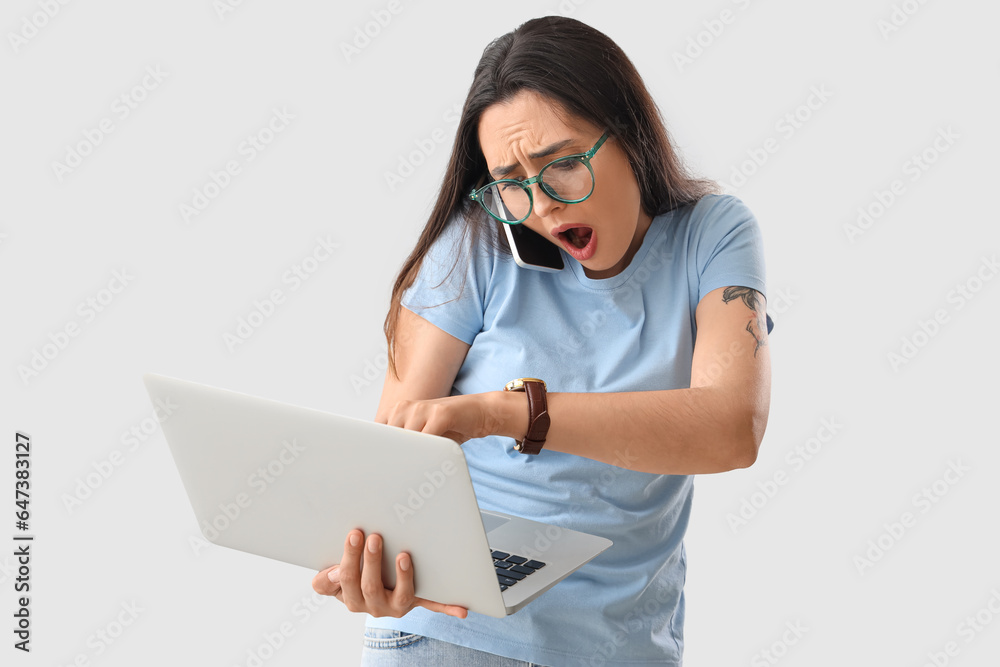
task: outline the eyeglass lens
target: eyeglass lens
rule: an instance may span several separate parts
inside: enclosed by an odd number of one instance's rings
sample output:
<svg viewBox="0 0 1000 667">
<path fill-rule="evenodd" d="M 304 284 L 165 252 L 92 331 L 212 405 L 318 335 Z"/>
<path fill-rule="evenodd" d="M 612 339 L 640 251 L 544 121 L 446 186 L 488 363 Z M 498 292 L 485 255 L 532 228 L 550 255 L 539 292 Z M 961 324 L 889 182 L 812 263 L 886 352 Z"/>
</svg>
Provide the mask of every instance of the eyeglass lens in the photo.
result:
<svg viewBox="0 0 1000 667">
<path fill-rule="evenodd" d="M 545 193 L 555 199 L 565 201 L 574 201 L 586 197 L 592 190 L 594 183 L 592 173 L 581 160 L 572 158 L 554 162 L 544 168 L 541 174 L 540 184 Z M 483 204 L 497 217 L 506 221 L 515 222 L 525 219 L 530 212 L 531 202 L 527 188 L 513 182 L 502 182 L 488 187 L 484 193 Z"/>
</svg>

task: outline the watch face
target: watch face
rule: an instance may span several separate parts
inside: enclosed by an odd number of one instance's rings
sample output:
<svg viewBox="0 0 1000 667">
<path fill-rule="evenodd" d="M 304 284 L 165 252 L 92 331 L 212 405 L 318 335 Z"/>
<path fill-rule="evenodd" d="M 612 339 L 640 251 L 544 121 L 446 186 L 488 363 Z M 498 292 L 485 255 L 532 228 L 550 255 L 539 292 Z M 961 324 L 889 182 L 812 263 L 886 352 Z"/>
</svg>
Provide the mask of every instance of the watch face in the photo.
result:
<svg viewBox="0 0 1000 667">
<path fill-rule="evenodd" d="M 505 387 L 505 390 L 519 390 L 524 388 L 524 383 L 528 381 L 535 381 L 542 384 L 543 388 L 547 388 L 545 382 L 538 378 L 532 378 L 527 377 L 523 378 L 518 378 L 509 382 Z"/>
</svg>

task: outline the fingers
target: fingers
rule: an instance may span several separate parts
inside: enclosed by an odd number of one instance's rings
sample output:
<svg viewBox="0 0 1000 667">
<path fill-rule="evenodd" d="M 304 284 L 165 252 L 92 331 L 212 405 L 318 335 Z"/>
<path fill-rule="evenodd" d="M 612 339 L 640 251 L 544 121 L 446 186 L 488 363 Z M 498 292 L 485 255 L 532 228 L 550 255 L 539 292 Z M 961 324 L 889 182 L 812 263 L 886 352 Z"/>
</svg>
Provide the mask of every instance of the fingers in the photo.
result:
<svg viewBox="0 0 1000 667">
<path fill-rule="evenodd" d="M 413 608 L 414 600 L 414 590 L 412 561 L 409 554 L 404 552 L 397 555 L 395 563 L 396 567 L 396 584 L 393 590 L 391 603 L 395 608 L 407 611 Z"/>
<path fill-rule="evenodd" d="M 373 615 L 384 615 L 384 610 L 387 594 L 382 581 L 381 573 L 382 543 L 381 536 L 377 534 L 368 535 L 364 550 L 364 563 L 361 575 L 361 582 L 360 587 L 369 613 Z"/>
<path fill-rule="evenodd" d="M 463 607 L 455 605 L 449 605 L 427 600 L 423 598 L 414 598 L 415 603 L 432 611 L 443 613 L 462 619 L 466 618 L 468 614 L 468 610 Z"/>
<path fill-rule="evenodd" d="M 344 555 L 338 571 L 345 606 L 352 612 L 362 612 L 367 611 L 361 588 L 361 574 L 360 567 L 364 542 L 364 533 L 359 530 L 351 530 L 345 540 Z"/>
<path fill-rule="evenodd" d="M 341 586 L 339 582 L 339 563 L 321 571 L 316 574 L 312 581 L 312 586 L 315 592 L 324 595 L 334 596 L 341 592 Z M 330 574 L 334 572 L 333 577 L 336 581 L 331 578 Z"/>
<path fill-rule="evenodd" d="M 412 562 L 409 554 L 405 552 L 398 554 L 395 561 L 396 583 L 394 590 L 386 590 L 381 578 L 383 542 L 379 534 L 371 534 L 366 541 L 363 530 L 352 530 L 345 540 L 343 559 L 340 563 L 317 573 L 312 580 L 313 589 L 320 594 L 334 596 L 343 602 L 349 611 L 368 613 L 376 617 L 386 616 L 401 617 L 418 605 L 433 611 L 465 619 L 468 614 L 468 609 L 457 605 L 448 605 L 414 596 L 414 576 Z"/>
<path fill-rule="evenodd" d="M 393 605 L 406 611 L 417 605 L 422 606 L 436 612 L 440 612 L 460 618 L 466 618 L 468 613 L 466 608 L 454 605 L 448 605 L 421 598 L 414 597 L 414 590 L 412 561 L 408 553 L 398 554 L 396 561 L 396 584 L 393 594 Z"/>
</svg>

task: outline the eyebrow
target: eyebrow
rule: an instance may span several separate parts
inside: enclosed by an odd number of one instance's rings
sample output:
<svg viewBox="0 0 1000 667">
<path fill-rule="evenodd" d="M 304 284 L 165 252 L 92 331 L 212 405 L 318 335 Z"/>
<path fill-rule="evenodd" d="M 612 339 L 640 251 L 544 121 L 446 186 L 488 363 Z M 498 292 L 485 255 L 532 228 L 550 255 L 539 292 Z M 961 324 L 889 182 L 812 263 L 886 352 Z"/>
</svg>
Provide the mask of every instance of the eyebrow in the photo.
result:
<svg viewBox="0 0 1000 667">
<path fill-rule="evenodd" d="M 552 144 L 536 152 L 529 154 L 528 158 L 535 159 L 549 156 L 557 152 L 567 145 L 573 143 L 574 139 L 566 139 Z M 518 164 L 506 166 L 500 166 L 493 169 L 489 172 L 496 178 L 499 179 L 503 178 L 512 172 L 518 166 Z"/>
</svg>

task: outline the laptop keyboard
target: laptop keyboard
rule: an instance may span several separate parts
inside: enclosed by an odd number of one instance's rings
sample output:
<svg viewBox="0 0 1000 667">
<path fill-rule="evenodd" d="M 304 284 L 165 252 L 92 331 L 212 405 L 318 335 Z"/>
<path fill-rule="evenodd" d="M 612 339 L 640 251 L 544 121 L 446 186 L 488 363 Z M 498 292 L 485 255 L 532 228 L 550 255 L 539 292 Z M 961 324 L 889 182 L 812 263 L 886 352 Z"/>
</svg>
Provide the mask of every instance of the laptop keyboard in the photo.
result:
<svg viewBox="0 0 1000 667">
<path fill-rule="evenodd" d="M 492 551 L 491 554 L 494 560 L 494 564 L 501 590 L 503 591 L 529 576 L 539 569 L 545 566 L 545 563 L 535 560 L 530 560 L 521 556 L 509 554 L 501 551 Z"/>
</svg>

